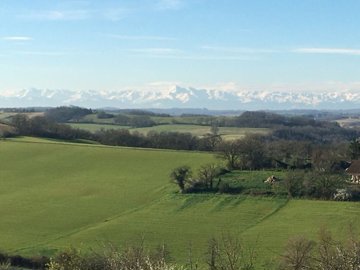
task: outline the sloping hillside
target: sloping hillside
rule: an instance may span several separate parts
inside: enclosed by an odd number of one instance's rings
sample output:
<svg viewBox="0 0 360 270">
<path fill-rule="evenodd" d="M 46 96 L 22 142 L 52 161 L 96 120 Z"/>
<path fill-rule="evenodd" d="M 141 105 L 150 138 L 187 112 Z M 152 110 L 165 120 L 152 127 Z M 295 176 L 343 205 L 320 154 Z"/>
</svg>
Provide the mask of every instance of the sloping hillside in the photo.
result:
<svg viewBox="0 0 360 270">
<path fill-rule="evenodd" d="M 0 213 L 2 222 L 0 224 L 0 249 L 10 252 L 29 255 L 38 254 L 50 254 L 60 249 L 72 246 L 100 248 L 102 243 L 109 241 L 116 243 L 133 242 L 140 241 L 143 235 L 148 246 L 167 243 L 174 258 L 185 261 L 188 254 L 187 248 L 191 243 L 195 257 L 203 257 L 209 238 L 226 233 L 239 234 L 247 244 L 256 244 L 261 262 L 278 255 L 288 237 L 298 234 L 304 234 L 314 237 L 321 226 L 326 226 L 340 236 L 344 234 L 348 225 L 360 221 L 360 203 L 295 200 L 288 201 L 280 198 L 251 197 L 224 195 L 181 195 L 176 192 L 176 187 L 169 183 L 169 173 L 175 167 L 186 164 L 196 168 L 203 164 L 215 161 L 211 154 L 180 151 L 151 150 L 58 143 L 39 139 L 33 140 L 14 139 L 1 142 L 0 149 L 1 178 L 0 201 Z"/>
</svg>

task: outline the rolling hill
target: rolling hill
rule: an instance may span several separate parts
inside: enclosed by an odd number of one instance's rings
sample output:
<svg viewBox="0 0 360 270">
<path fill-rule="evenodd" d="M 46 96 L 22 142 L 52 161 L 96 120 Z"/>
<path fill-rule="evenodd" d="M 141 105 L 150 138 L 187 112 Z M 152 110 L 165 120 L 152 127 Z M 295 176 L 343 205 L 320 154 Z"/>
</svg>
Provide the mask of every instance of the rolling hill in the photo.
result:
<svg viewBox="0 0 360 270">
<path fill-rule="evenodd" d="M 255 245 L 259 255 L 260 263 L 278 256 L 289 236 L 304 234 L 314 238 L 321 226 L 326 226 L 340 237 L 345 234 L 349 224 L 357 224 L 360 220 L 360 203 L 348 202 L 334 202 L 303 200 L 288 200 L 284 198 L 202 194 L 192 195 L 182 195 L 177 192 L 177 188 L 169 182 L 169 174 L 173 168 L 185 164 L 195 169 L 204 164 L 216 161 L 211 154 L 194 152 L 128 148 L 66 143 L 30 138 L 5 140 L 0 143 L 0 213 L 1 217 L 0 230 L 0 249 L 15 254 L 31 255 L 42 254 L 48 255 L 71 246 L 86 248 L 101 248 L 104 242 L 111 242 L 117 244 L 138 242 L 143 236 L 147 245 L 153 246 L 164 243 L 169 246 L 172 256 L 181 262 L 185 262 L 188 255 L 188 248 L 191 243 L 195 257 L 203 259 L 209 238 L 226 233 L 237 234 L 248 244 Z"/>
</svg>

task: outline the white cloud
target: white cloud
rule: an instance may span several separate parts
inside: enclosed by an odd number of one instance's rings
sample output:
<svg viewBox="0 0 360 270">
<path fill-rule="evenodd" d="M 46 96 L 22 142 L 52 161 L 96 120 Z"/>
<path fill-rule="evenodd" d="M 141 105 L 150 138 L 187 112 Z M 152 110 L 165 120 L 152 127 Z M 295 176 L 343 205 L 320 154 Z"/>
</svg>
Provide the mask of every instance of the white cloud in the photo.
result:
<svg viewBox="0 0 360 270">
<path fill-rule="evenodd" d="M 213 51 L 225 53 L 232 53 L 247 54 L 266 53 L 276 53 L 280 52 L 279 50 L 269 49 L 252 48 L 240 47 L 231 47 L 213 46 L 205 45 L 200 48 L 209 51 Z"/>
<path fill-rule="evenodd" d="M 194 54 L 196 55 L 188 55 L 181 57 L 182 59 L 187 60 L 207 61 L 255 61 L 259 60 L 259 58 L 251 56 L 246 56 L 232 55 L 222 56 L 214 55 L 216 56 L 210 55 L 198 55 Z"/>
<path fill-rule="evenodd" d="M 205 45 L 200 48 L 210 52 L 215 52 L 227 54 L 233 53 L 232 54 L 256 54 L 277 53 L 283 53 L 287 50 L 271 49 L 254 48 L 238 47 L 227 47 L 219 46 Z M 360 55 L 360 49 L 344 48 L 318 48 L 310 47 L 308 48 L 298 48 L 290 50 L 290 52 L 302 54 L 332 54 L 353 55 Z"/>
<path fill-rule="evenodd" d="M 130 49 L 127 51 L 132 52 L 138 54 L 150 56 L 175 56 L 184 53 L 182 50 L 170 48 L 138 48 L 134 49 Z"/>
<path fill-rule="evenodd" d="M 16 51 L 13 53 L 21 55 L 38 56 L 62 56 L 67 55 L 69 54 L 65 52 L 51 51 Z"/>
<path fill-rule="evenodd" d="M 108 9 L 65 9 L 43 10 L 31 10 L 25 13 L 18 15 L 18 18 L 28 20 L 51 21 L 73 21 L 93 19 L 97 19 L 113 21 L 115 22 L 121 20 L 127 16 L 130 11 L 124 8 L 114 8 Z"/>
<path fill-rule="evenodd" d="M 317 54 L 333 54 L 352 55 L 360 55 L 360 49 L 339 48 L 338 48 L 298 48 L 291 51 L 297 53 Z"/>
<path fill-rule="evenodd" d="M 83 20 L 89 18 L 92 12 L 88 10 L 52 10 L 48 11 L 29 11 L 28 13 L 20 15 L 19 17 L 22 18 L 26 19 L 45 20 L 53 21 L 72 20 Z"/>
<path fill-rule="evenodd" d="M 251 55 L 233 55 L 235 54 L 229 55 L 215 55 L 203 54 L 186 51 L 180 49 L 168 48 L 136 48 L 132 49 L 128 49 L 127 51 L 132 53 L 132 55 L 139 56 L 155 58 L 175 59 L 182 60 L 208 61 L 251 61 L 258 60 L 257 56 Z"/>
<path fill-rule="evenodd" d="M 1 39 L 8 41 L 30 41 L 34 39 L 32 37 L 24 36 L 6 36 L 8 37 L 4 37 Z"/>
<path fill-rule="evenodd" d="M 133 35 L 121 35 L 111 34 L 107 36 L 122 40 L 141 40 L 139 41 L 146 40 L 163 41 L 175 41 L 176 39 L 171 37 L 159 36 L 151 36 Z"/>
</svg>

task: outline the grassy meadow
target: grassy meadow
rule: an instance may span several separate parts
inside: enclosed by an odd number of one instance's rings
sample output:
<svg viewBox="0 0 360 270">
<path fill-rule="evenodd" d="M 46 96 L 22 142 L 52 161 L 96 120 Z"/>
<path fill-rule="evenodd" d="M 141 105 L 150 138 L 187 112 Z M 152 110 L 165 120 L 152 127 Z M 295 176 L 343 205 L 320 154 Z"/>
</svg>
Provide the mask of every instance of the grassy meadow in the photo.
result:
<svg viewBox="0 0 360 270">
<path fill-rule="evenodd" d="M 360 223 L 360 203 L 307 200 L 289 200 L 285 198 L 208 194 L 179 194 L 175 185 L 170 183 L 169 174 L 173 168 L 185 164 L 195 169 L 204 164 L 215 161 L 213 154 L 193 152 L 127 148 L 96 145 L 76 144 L 29 138 L 5 140 L 0 142 L 0 217 L 0 249 L 10 253 L 28 255 L 44 254 L 49 255 L 70 246 L 100 248 L 102 243 L 109 241 L 115 243 L 138 242 L 143 236 L 148 246 L 166 243 L 169 247 L 173 257 L 185 262 L 190 243 L 193 249 L 194 256 L 203 257 L 209 238 L 226 233 L 238 234 L 245 242 L 256 246 L 262 262 L 277 256 L 290 236 L 301 234 L 314 237 L 322 226 L 326 226 L 339 236 L 345 235 L 348 225 Z M 260 181 L 268 172 L 244 172 L 243 177 L 239 171 L 235 176 Z"/>
<path fill-rule="evenodd" d="M 95 132 L 101 129 L 121 129 L 125 128 L 131 131 L 136 131 L 146 135 L 149 131 L 166 132 L 173 132 L 190 133 L 196 136 L 203 136 L 210 133 L 210 127 L 201 125 L 177 124 L 167 124 L 150 127 L 137 128 L 133 128 L 126 126 L 107 124 L 78 123 L 69 123 L 72 127 L 87 130 L 91 132 Z M 219 127 L 219 134 L 226 140 L 239 139 L 243 137 L 247 134 L 266 134 L 270 132 L 270 130 L 266 128 L 250 128 L 228 127 Z"/>
</svg>

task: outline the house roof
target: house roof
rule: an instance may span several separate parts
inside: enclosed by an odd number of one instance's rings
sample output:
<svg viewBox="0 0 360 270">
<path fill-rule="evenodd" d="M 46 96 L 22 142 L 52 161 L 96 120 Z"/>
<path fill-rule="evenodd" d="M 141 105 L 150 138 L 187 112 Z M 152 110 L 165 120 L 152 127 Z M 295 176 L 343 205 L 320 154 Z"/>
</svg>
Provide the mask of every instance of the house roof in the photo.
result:
<svg viewBox="0 0 360 270">
<path fill-rule="evenodd" d="M 350 166 L 347 170 L 346 169 L 347 173 L 352 174 L 360 174 L 360 160 L 354 160 L 355 161 L 352 161 Z"/>
</svg>

